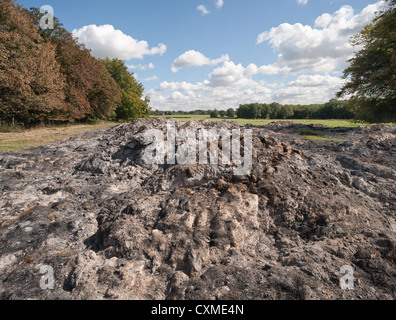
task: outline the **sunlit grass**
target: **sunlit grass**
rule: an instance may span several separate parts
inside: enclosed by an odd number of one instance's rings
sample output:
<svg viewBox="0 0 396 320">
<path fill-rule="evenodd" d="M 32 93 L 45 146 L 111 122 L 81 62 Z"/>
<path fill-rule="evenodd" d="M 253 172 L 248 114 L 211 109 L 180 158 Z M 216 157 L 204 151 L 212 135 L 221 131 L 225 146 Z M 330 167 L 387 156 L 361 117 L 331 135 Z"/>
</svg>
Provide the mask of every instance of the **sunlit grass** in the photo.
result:
<svg viewBox="0 0 396 320">
<path fill-rule="evenodd" d="M 118 123 L 102 121 L 102 122 L 90 125 L 86 124 L 80 125 L 75 125 L 52 127 L 37 128 L 33 129 L 14 132 L 0 133 L 0 151 L 11 152 L 18 152 L 23 150 L 23 148 L 34 147 L 57 141 L 67 140 L 72 136 L 88 131 L 110 127 L 115 125 Z"/>
<path fill-rule="evenodd" d="M 354 122 L 346 120 L 314 120 L 306 119 L 298 120 L 294 119 L 290 120 L 281 120 L 259 119 L 240 119 L 236 118 L 232 119 L 228 118 L 212 118 L 208 115 L 174 115 L 172 116 L 152 116 L 155 118 L 173 118 L 180 121 L 201 120 L 223 121 L 226 120 L 231 121 L 235 121 L 245 125 L 246 124 L 250 124 L 254 125 L 259 126 L 267 125 L 272 122 L 283 121 L 290 121 L 296 123 L 308 125 L 322 124 L 331 128 L 340 127 L 345 127 L 354 128 L 365 124 L 363 124 Z"/>
<path fill-rule="evenodd" d="M 305 135 L 300 139 L 307 140 L 319 141 L 328 142 L 343 142 L 348 140 L 339 139 L 329 138 L 325 138 L 320 136 L 310 135 Z"/>
</svg>

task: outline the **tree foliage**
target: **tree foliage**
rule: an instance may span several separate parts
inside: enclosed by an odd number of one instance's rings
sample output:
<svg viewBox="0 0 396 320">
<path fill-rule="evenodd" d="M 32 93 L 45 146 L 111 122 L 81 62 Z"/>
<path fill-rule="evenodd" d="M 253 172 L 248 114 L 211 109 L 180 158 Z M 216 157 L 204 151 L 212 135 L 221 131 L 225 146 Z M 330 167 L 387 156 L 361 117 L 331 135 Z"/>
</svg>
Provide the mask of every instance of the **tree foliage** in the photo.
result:
<svg viewBox="0 0 396 320">
<path fill-rule="evenodd" d="M 218 113 L 217 109 L 214 109 L 214 110 L 210 112 L 210 118 L 218 118 L 219 117 L 219 113 Z"/>
<path fill-rule="evenodd" d="M 130 120 L 138 118 L 145 118 L 150 116 L 151 112 L 149 105 L 150 100 L 147 96 L 143 99 L 144 86 L 135 79 L 134 74 L 129 72 L 128 68 L 122 60 L 105 58 L 103 62 L 112 78 L 114 79 L 121 89 L 122 95 L 121 101 L 117 106 L 115 111 L 117 119 L 126 120 Z"/>
<path fill-rule="evenodd" d="M 116 105 L 120 103 L 121 99 L 121 91 L 117 84 L 111 77 L 102 61 L 93 57 L 88 49 L 83 45 L 78 43 L 76 39 L 65 29 L 59 19 L 54 17 L 54 29 L 39 29 L 41 37 L 46 41 L 55 45 L 57 53 L 57 60 L 61 66 L 61 71 L 66 78 L 65 90 L 67 110 L 65 117 L 73 119 L 83 119 L 88 117 L 99 118 L 106 118 L 110 116 L 114 110 Z M 28 12 L 36 25 L 39 25 L 40 20 L 43 15 L 38 8 L 31 8 Z"/>
<path fill-rule="evenodd" d="M 38 8 L 25 9 L 12 0 L 0 0 L 0 120 L 13 121 L 15 120 L 29 125 L 39 123 L 48 120 L 85 120 L 89 118 L 98 118 L 105 119 L 113 115 L 116 105 L 121 104 L 121 89 L 109 73 L 103 61 L 93 57 L 88 49 L 78 43 L 73 37 L 62 25 L 58 19 L 54 17 L 54 28 L 44 30 L 38 27 L 40 20 L 43 15 Z"/>
<path fill-rule="evenodd" d="M 319 105 L 315 104 L 311 105 L 282 105 L 276 102 L 269 104 L 262 104 L 256 103 L 240 105 L 236 113 L 239 118 L 252 119 L 352 119 L 354 115 L 348 110 L 347 101 L 342 101 L 333 99 L 325 104 Z"/>
<path fill-rule="evenodd" d="M 14 119 L 25 122 L 41 121 L 57 113 L 63 112 L 65 109 L 63 88 L 66 81 L 60 71 L 60 66 L 55 59 L 56 53 L 54 44 L 46 43 L 40 36 L 37 29 L 19 5 L 15 4 L 12 0 L 0 0 L 0 113 L 0 117 L 7 120 Z"/>
<path fill-rule="evenodd" d="M 233 108 L 229 108 L 228 110 L 227 108 L 226 114 L 227 112 L 227 117 L 231 118 L 235 118 L 235 112 Z"/>
<path fill-rule="evenodd" d="M 344 71 L 344 77 L 347 81 L 338 94 L 338 97 L 347 95 L 351 95 L 350 108 L 356 114 L 358 119 L 374 122 L 385 122 L 396 121 L 396 0 L 388 1 L 388 8 L 377 16 L 370 25 L 368 25 L 359 33 L 352 38 L 352 45 L 362 47 L 349 62 L 350 66 Z"/>
</svg>

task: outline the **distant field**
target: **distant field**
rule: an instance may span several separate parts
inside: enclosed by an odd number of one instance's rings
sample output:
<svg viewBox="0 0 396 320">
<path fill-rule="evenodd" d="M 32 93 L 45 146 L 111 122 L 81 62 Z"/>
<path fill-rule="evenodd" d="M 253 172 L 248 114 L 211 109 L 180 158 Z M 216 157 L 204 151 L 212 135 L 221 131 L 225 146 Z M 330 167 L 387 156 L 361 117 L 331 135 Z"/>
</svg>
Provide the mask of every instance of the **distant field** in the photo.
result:
<svg viewBox="0 0 396 320">
<path fill-rule="evenodd" d="M 344 120 L 278 120 L 246 119 L 235 119 L 221 118 L 213 119 L 208 115 L 193 115 L 189 116 L 183 115 L 178 115 L 174 116 L 154 116 L 152 117 L 165 118 L 174 118 L 181 121 L 198 120 L 206 120 L 221 121 L 225 120 L 234 121 L 238 122 L 242 124 L 250 124 L 259 126 L 266 125 L 272 122 L 277 121 L 291 121 L 295 123 L 299 123 L 308 125 L 313 124 L 320 124 L 325 125 L 329 127 L 356 127 L 363 124 L 355 123 L 350 121 Z"/>
<path fill-rule="evenodd" d="M 11 152 L 18 152 L 23 150 L 23 148 L 40 146 L 52 142 L 66 140 L 74 135 L 78 135 L 86 131 L 87 131 L 110 127 L 119 124 L 115 122 L 106 122 L 104 121 L 99 123 L 90 125 L 75 125 L 39 128 L 14 132 L 0 133 L 0 151 Z M 209 115 L 194 115 L 190 116 L 182 115 L 177 115 L 175 116 L 160 116 L 157 118 L 174 118 L 180 121 L 199 120 L 204 120 L 221 121 L 225 120 L 234 121 L 244 124 L 250 124 L 259 126 L 266 125 L 275 121 L 291 121 L 297 123 L 308 124 L 322 124 L 331 127 L 356 127 L 362 124 L 344 120 L 264 120 L 216 118 L 218 119 L 211 119 Z M 314 139 L 325 139 L 327 138 L 314 136 Z M 305 138 L 309 138 L 308 134 Z M 153 116 L 155 119 L 157 116 Z"/>
<path fill-rule="evenodd" d="M 71 136 L 80 134 L 85 131 L 94 130 L 113 126 L 118 123 L 112 122 L 105 122 L 105 121 L 97 124 L 89 125 L 76 125 L 53 127 L 49 127 L 39 128 L 18 132 L 0 133 L 0 151 L 6 151 L 17 152 L 22 150 L 22 148 L 40 146 L 50 142 L 59 141 L 67 139 Z"/>
</svg>

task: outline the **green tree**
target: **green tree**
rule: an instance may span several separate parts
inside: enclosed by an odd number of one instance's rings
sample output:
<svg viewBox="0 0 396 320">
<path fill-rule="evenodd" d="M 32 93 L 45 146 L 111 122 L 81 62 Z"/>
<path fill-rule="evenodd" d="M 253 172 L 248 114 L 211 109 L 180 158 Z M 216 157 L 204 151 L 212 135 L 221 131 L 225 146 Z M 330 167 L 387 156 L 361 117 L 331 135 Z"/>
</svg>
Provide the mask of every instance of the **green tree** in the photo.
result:
<svg viewBox="0 0 396 320">
<path fill-rule="evenodd" d="M 351 119 L 353 118 L 353 114 L 348 110 L 347 105 L 348 103 L 345 101 L 340 101 L 335 99 L 331 99 L 330 101 L 325 104 L 317 111 L 316 116 L 317 118 L 322 119 Z"/>
<path fill-rule="evenodd" d="M 396 0 L 387 1 L 389 5 L 387 9 L 379 14 L 374 20 L 352 39 L 353 46 L 363 46 L 350 61 L 350 65 L 344 72 L 344 78 L 348 80 L 336 96 L 341 97 L 347 95 L 351 95 L 350 107 L 359 119 L 371 122 L 381 122 L 396 121 Z"/>
<path fill-rule="evenodd" d="M 260 118 L 263 119 L 267 119 L 269 117 L 270 113 L 270 108 L 268 104 L 262 104 L 260 107 Z"/>
<path fill-rule="evenodd" d="M 151 109 L 149 105 L 150 100 L 148 96 L 143 98 L 144 89 L 143 85 L 136 80 L 133 73 L 128 72 L 128 68 L 122 60 L 105 58 L 103 61 L 110 75 L 114 79 L 121 89 L 122 95 L 121 101 L 115 111 L 117 119 L 126 120 L 131 120 L 137 118 L 144 118 L 149 117 L 151 113 Z"/>
<path fill-rule="evenodd" d="M 210 118 L 218 118 L 219 116 L 219 114 L 217 110 L 215 108 L 214 110 L 210 112 Z"/>
<path fill-rule="evenodd" d="M 280 106 L 277 113 L 277 118 L 280 119 L 291 119 L 293 117 L 294 113 L 294 112 L 291 106 Z"/>
<path fill-rule="evenodd" d="M 235 118 L 235 112 L 233 108 L 229 108 L 228 110 L 227 108 L 226 114 L 227 112 L 227 117 L 230 118 Z"/>
<path fill-rule="evenodd" d="M 269 118 L 272 119 L 279 119 L 279 113 L 282 106 L 278 103 L 274 102 L 269 105 Z"/>
</svg>

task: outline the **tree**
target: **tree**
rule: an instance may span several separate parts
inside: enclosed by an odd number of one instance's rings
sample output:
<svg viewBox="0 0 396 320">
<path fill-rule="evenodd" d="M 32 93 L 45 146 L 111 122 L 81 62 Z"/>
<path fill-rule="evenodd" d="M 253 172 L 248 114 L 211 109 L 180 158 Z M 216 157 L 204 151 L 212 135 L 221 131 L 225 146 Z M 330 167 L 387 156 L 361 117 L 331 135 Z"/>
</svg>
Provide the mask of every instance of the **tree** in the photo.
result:
<svg viewBox="0 0 396 320">
<path fill-rule="evenodd" d="M 282 106 L 280 107 L 279 108 L 277 114 L 278 119 L 291 119 L 293 117 L 294 113 L 294 112 L 291 106 Z"/>
<path fill-rule="evenodd" d="M 210 112 L 210 118 L 218 118 L 219 116 L 218 112 L 215 108 L 214 110 Z"/>
<path fill-rule="evenodd" d="M 260 108 L 260 118 L 263 119 L 267 119 L 269 117 L 270 113 L 270 108 L 268 104 L 262 104 Z"/>
<path fill-rule="evenodd" d="M 279 119 L 279 114 L 278 116 L 281 106 L 279 103 L 274 102 L 269 105 L 269 118 L 272 119 Z"/>
<path fill-rule="evenodd" d="M 353 45 L 362 47 L 349 62 L 350 66 L 344 71 L 344 78 L 348 80 L 338 93 L 336 97 L 340 97 L 351 94 L 350 107 L 359 119 L 371 122 L 381 122 L 396 121 L 396 14 L 396 0 L 387 0 L 388 8 L 377 16 L 370 25 L 366 26 L 361 32 L 354 36 L 352 40 Z"/>
<path fill-rule="evenodd" d="M 55 46 L 43 41 L 32 21 L 25 13 L 22 8 L 11 0 L 0 0 L 0 114 L 1 118 L 12 121 L 16 119 L 25 123 L 40 122 L 52 115 L 63 112 L 65 108 L 63 91 L 65 82 L 60 72 L 60 67 L 55 58 Z"/>
<path fill-rule="evenodd" d="M 99 77 L 95 82 L 90 92 L 88 97 L 91 107 L 93 110 L 92 118 L 109 118 L 114 117 L 115 110 L 116 106 L 121 103 L 121 89 L 115 81 L 108 72 L 105 65 L 103 61 L 98 61 L 98 68 L 100 71 Z"/>
<path fill-rule="evenodd" d="M 353 114 L 347 109 L 347 104 L 349 104 L 345 101 L 340 101 L 335 99 L 331 99 L 330 101 L 325 104 L 317 111 L 316 116 L 317 118 L 322 119 L 351 119 L 353 118 Z"/>
<path fill-rule="evenodd" d="M 61 71 L 66 78 L 65 93 L 65 99 L 66 109 L 64 113 L 58 115 L 58 118 L 71 119 L 86 119 L 90 117 L 105 119 L 109 117 L 115 109 L 116 105 L 120 103 L 121 99 L 121 91 L 117 84 L 111 77 L 102 61 L 93 57 L 88 49 L 83 45 L 79 44 L 77 40 L 64 27 L 57 17 L 54 17 L 54 29 L 38 29 L 39 33 L 43 40 L 56 46 L 56 58 L 61 67 Z M 34 22 L 38 27 L 40 20 L 43 15 L 38 8 L 30 8 L 30 11 L 24 9 Z"/>
<path fill-rule="evenodd" d="M 116 108 L 115 112 L 117 119 L 130 120 L 137 118 L 145 118 L 150 116 L 151 112 L 149 105 L 150 100 L 148 96 L 143 98 L 144 89 L 143 85 L 136 80 L 133 73 L 128 72 L 128 68 L 122 60 L 105 58 L 103 62 L 107 70 L 111 76 L 119 86 L 121 90 L 121 101 Z"/>
<path fill-rule="evenodd" d="M 235 112 L 233 108 L 229 108 L 226 112 L 228 118 L 235 118 Z"/>
</svg>

